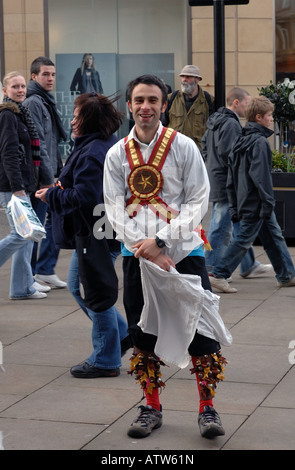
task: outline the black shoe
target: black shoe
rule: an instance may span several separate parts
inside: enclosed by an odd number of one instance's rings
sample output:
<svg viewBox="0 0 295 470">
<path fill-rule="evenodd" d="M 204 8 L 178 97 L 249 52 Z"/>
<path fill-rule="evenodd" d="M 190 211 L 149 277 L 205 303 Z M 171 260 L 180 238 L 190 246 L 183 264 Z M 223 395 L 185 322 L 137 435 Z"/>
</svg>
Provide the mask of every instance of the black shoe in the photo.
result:
<svg viewBox="0 0 295 470">
<path fill-rule="evenodd" d="M 128 350 L 133 347 L 132 341 L 130 336 L 128 336 L 122 340 L 121 343 L 121 357 L 122 357 L 126 354 L 127 350 Z"/>
<path fill-rule="evenodd" d="M 217 436 L 224 435 L 225 433 L 220 418 L 218 414 L 214 408 L 209 406 L 205 406 L 203 412 L 199 414 L 198 421 L 199 426 L 202 437 L 211 438 Z"/>
<path fill-rule="evenodd" d="M 92 366 L 86 362 L 72 367 L 70 371 L 73 376 L 77 378 L 87 378 L 108 377 L 115 377 L 119 375 L 120 373 L 120 369 L 103 369 Z"/>
</svg>

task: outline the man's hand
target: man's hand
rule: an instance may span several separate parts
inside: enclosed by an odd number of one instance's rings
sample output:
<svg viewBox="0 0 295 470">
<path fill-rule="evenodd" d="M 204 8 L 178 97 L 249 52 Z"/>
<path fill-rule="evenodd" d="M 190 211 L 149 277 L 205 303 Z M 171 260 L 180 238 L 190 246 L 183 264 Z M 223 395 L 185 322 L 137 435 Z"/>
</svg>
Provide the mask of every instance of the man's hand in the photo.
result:
<svg viewBox="0 0 295 470">
<path fill-rule="evenodd" d="M 151 261 L 158 256 L 161 252 L 161 248 L 158 247 L 155 240 L 156 239 L 150 238 L 141 241 L 132 246 L 133 249 L 136 249 L 135 255 L 133 255 L 137 258 L 142 257 Z"/>
<path fill-rule="evenodd" d="M 171 265 L 174 269 L 175 267 L 175 265 L 172 259 L 166 255 L 161 253 L 154 259 L 153 258 L 153 263 L 154 263 L 160 267 L 162 269 L 169 272 Z"/>
<path fill-rule="evenodd" d="M 175 265 L 171 258 L 166 255 L 161 253 L 161 249 L 157 245 L 155 239 L 146 239 L 137 243 L 131 247 L 136 250 L 135 255 L 136 258 L 142 257 L 146 259 L 155 263 L 164 270 L 169 271 L 171 266 L 175 267 Z"/>
</svg>

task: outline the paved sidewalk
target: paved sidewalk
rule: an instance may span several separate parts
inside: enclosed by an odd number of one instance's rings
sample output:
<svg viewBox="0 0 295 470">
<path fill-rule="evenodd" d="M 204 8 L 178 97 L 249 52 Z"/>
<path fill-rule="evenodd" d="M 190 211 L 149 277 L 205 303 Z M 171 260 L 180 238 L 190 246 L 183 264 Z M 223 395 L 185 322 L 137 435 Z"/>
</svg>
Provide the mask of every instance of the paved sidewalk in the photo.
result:
<svg viewBox="0 0 295 470">
<path fill-rule="evenodd" d="M 233 346 L 222 350 L 229 363 L 225 370 L 226 380 L 219 384 L 214 402 L 226 431 L 225 436 L 206 441 L 200 435 L 197 423 L 198 394 L 195 379 L 190 375 L 189 368 L 180 370 L 173 366 L 162 369 L 166 387 L 160 396 L 164 412 L 163 426 L 146 439 L 138 440 L 127 437 L 126 430 L 136 414 L 142 395 L 138 385 L 128 374 L 130 353 L 124 357 L 120 376 L 116 378 L 104 378 L 85 380 L 72 377 L 69 368 L 87 358 L 91 350 L 91 324 L 66 289 L 52 290 L 45 300 L 10 301 L 8 297 L 10 261 L 0 269 L 0 340 L 3 346 L 3 368 L 0 372 L 0 440 L 5 450 L 105 450 L 112 456 L 112 451 L 139 451 L 183 451 L 190 453 L 195 450 L 254 450 L 295 449 L 295 370 L 292 364 L 295 358 L 295 288 L 277 289 L 273 271 L 260 278 L 243 280 L 235 271 L 232 284 L 238 289 L 238 294 L 220 294 L 220 312 L 233 337 Z M 62 250 L 56 271 L 65 281 L 71 252 Z M 122 278 L 120 260 L 117 264 L 120 281 L 120 294 L 118 305 L 122 313 Z M 262 262 L 268 262 L 262 247 L 255 247 L 256 256 Z M 295 262 L 295 247 L 289 248 Z M 2 233 L 4 218 L 0 217 Z"/>
</svg>

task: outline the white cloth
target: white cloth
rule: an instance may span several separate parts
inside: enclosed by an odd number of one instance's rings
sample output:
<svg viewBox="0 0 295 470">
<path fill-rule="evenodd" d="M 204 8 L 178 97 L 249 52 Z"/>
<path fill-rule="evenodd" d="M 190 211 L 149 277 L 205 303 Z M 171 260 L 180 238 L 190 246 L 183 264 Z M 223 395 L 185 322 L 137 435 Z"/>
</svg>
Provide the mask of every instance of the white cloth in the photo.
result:
<svg viewBox="0 0 295 470">
<path fill-rule="evenodd" d="M 230 333 L 225 326 L 219 314 L 219 297 L 208 290 L 203 290 L 200 276 L 179 273 L 173 267 L 168 273 L 153 263 L 141 258 L 140 262 L 144 300 L 144 304 L 139 325 L 144 332 L 157 336 L 157 341 L 155 347 L 155 353 L 164 361 L 174 364 L 181 368 L 187 367 L 190 359 L 188 349 L 197 329 L 199 334 L 212 338 L 226 346 L 231 346 L 232 338 Z"/>
<path fill-rule="evenodd" d="M 200 237 L 194 230 L 201 222 L 208 209 L 208 204 L 210 187 L 206 168 L 201 155 L 195 143 L 189 138 L 178 132 L 173 141 L 161 172 L 164 180 L 163 188 L 159 194 L 160 198 L 171 207 L 180 212 L 177 218 L 173 219 L 170 224 L 158 218 L 151 209 L 145 206 L 131 220 L 125 207 L 131 195 L 128 185 L 128 177 L 131 171 L 127 158 L 123 138 L 108 151 L 105 162 L 104 179 L 104 198 L 107 216 L 117 235 L 118 240 L 122 241 L 129 251 L 134 252 L 132 245 L 146 238 L 154 238 L 156 234 L 161 239 L 165 241 L 167 247 L 163 252 L 172 258 L 175 264 L 185 257 L 195 248 L 203 244 Z M 161 133 L 163 126 L 159 122 L 159 128 L 152 142 L 148 145 L 144 144 L 137 139 L 134 127 L 128 136 L 129 140 L 133 138 L 138 142 L 144 160 L 146 164 Z"/>
</svg>

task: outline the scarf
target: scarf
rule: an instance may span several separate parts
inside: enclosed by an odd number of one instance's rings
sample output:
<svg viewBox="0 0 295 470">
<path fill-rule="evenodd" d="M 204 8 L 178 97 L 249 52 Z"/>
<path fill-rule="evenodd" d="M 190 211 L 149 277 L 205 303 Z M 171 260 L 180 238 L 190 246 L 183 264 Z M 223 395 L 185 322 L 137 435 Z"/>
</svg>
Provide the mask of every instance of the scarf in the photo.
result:
<svg viewBox="0 0 295 470">
<path fill-rule="evenodd" d="M 55 100 L 53 95 L 43 89 L 39 83 L 31 79 L 28 84 L 27 89 L 27 97 L 34 95 L 38 95 L 42 97 L 46 103 L 49 111 L 51 115 L 53 124 L 54 124 L 57 130 L 58 136 L 58 141 L 67 139 L 67 135 L 65 131 L 59 114 L 57 108 Z"/>
<path fill-rule="evenodd" d="M 35 174 L 37 178 L 37 170 L 40 165 L 40 142 L 36 127 L 34 122 L 32 118 L 30 110 L 20 103 L 18 103 L 11 99 L 7 96 L 5 96 L 2 102 L 8 102 L 13 103 L 18 106 L 19 111 L 23 121 L 27 127 L 30 137 L 31 150 L 32 150 L 33 165 L 35 169 Z"/>
</svg>

